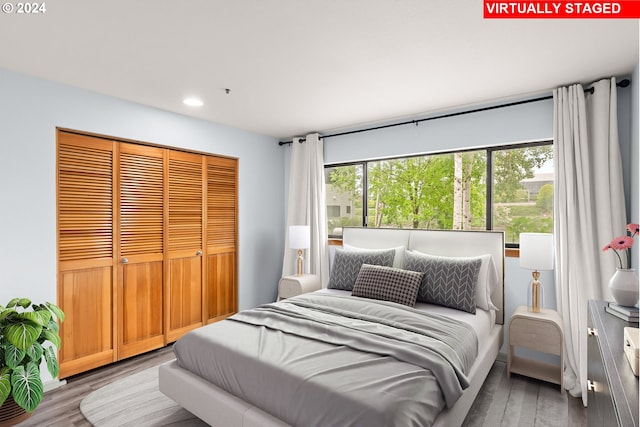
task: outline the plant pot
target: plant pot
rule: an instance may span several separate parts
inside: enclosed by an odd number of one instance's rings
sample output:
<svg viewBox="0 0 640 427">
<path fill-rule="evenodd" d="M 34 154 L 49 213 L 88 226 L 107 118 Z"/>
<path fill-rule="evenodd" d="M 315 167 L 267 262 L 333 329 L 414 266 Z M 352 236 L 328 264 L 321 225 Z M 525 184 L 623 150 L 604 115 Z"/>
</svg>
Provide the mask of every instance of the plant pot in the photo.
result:
<svg viewBox="0 0 640 427">
<path fill-rule="evenodd" d="M 623 269 L 617 268 L 615 273 L 611 278 L 608 286 L 617 304 L 630 307 L 635 306 L 638 301 L 639 295 L 639 280 L 634 269 Z"/>
<path fill-rule="evenodd" d="M 13 426 L 29 418 L 34 412 L 27 412 L 21 407 L 13 400 L 12 396 L 9 396 L 0 408 L 0 427 L 6 427 Z"/>
</svg>

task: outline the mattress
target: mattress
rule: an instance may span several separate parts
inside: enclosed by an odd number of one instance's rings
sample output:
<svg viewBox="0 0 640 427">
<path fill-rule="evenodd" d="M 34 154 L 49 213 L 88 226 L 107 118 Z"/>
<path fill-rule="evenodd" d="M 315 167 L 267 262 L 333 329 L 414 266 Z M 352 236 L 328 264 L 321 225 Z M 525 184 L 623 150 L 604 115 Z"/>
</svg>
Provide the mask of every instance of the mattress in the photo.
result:
<svg viewBox="0 0 640 427">
<path fill-rule="evenodd" d="M 180 366 L 291 425 L 412 425 L 430 425 L 438 414 L 451 402 L 444 396 L 434 372 L 391 356 L 362 351 L 354 351 L 351 345 L 331 343 L 266 327 L 257 327 L 236 321 L 224 321 L 200 329 L 183 337 L 173 348 Z M 428 304 L 418 304 L 414 310 L 439 314 L 463 322 L 480 343 L 487 337 L 495 319 L 495 313 L 478 310 L 475 315 Z M 350 292 L 322 289 L 318 294 L 343 295 Z M 463 376 L 470 368 L 472 361 L 462 364 Z M 248 358 L 247 354 L 258 355 L 259 360 Z M 211 333 L 216 337 L 210 342 Z"/>
</svg>

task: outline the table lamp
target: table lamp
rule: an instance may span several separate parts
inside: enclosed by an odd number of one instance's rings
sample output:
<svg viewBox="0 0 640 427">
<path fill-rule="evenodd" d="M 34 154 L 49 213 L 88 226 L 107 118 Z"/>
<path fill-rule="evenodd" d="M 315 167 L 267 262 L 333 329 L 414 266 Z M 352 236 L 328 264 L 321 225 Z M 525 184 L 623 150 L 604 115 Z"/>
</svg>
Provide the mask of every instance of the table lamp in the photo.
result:
<svg viewBox="0 0 640 427">
<path fill-rule="evenodd" d="M 310 247 L 310 227 L 306 225 L 294 225 L 289 227 L 289 247 L 292 249 L 297 249 L 297 275 L 302 277 L 303 273 L 303 250 Z"/>
<path fill-rule="evenodd" d="M 554 264 L 553 235 L 546 233 L 521 233 L 519 242 L 520 246 L 520 267 L 532 270 L 533 279 L 530 284 L 531 289 L 529 306 L 531 312 L 538 313 L 543 304 L 544 291 L 543 286 L 539 280 L 540 274 L 540 270 L 552 270 Z"/>
</svg>

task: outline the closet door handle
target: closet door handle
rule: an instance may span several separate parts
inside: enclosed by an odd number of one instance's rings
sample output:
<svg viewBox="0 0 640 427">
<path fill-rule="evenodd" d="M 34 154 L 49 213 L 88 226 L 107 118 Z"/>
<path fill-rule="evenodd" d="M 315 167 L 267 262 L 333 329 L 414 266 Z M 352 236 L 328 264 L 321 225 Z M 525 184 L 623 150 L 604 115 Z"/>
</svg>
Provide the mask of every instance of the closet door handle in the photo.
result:
<svg viewBox="0 0 640 427">
<path fill-rule="evenodd" d="M 197 256 L 200 256 L 204 253 L 200 250 L 198 250 L 196 253 Z"/>
<path fill-rule="evenodd" d="M 128 259 L 129 258 L 124 257 L 126 258 L 122 258 L 122 263 L 125 264 L 129 262 Z"/>
</svg>

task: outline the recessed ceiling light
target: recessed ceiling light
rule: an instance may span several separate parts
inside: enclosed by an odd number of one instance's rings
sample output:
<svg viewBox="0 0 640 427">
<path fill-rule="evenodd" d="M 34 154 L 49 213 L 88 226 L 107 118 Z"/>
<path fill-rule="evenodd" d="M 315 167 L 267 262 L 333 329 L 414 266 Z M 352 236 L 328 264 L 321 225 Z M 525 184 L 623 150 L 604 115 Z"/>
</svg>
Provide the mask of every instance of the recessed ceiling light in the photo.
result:
<svg viewBox="0 0 640 427">
<path fill-rule="evenodd" d="M 198 107 L 203 106 L 203 101 L 197 98 L 191 97 L 184 99 L 183 102 L 186 105 L 194 107 Z"/>
</svg>

